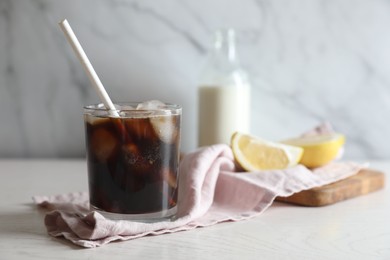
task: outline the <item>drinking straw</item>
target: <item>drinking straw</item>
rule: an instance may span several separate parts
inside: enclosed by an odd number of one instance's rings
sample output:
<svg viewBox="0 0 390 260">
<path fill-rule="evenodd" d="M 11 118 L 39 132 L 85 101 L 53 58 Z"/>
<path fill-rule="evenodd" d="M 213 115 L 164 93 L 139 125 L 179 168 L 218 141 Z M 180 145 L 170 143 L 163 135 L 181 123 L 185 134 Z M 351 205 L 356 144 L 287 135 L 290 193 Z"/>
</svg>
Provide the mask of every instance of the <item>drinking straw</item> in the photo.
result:
<svg viewBox="0 0 390 260">
<path fill-rule="evenodd" d="M 119 114 L 111 100 L 103 85 L 95 71 L 87 56 L 77 38 L 67 20 L 64 19 L 58 23 L 64 33 L 69 43 L 72 47 L 75 53 L 86 72 L 101 100 L 104 105 L 109 112 L 111 116 L 120 117 Z"/>
</svg>

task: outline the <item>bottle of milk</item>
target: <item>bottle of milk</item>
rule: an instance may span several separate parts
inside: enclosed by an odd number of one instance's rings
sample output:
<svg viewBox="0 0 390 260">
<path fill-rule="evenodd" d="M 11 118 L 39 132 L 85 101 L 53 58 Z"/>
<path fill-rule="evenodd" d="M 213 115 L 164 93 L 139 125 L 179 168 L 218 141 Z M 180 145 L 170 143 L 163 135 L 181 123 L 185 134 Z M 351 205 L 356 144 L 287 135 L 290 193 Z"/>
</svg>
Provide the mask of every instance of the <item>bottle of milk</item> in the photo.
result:
<svg viewBox="0 0 390 260">
<path fill-rule="evenodd" d="M 240 131 L 248 134 L 250 128 L 250 83 L 246 73 L 240 68 L 236 51 L 236 42 L 234 29 L 220 30 L 215 33 L 214 45 L 209 57 L 208 61 L 201 75 L 198 96 L 198 145 L 203 146 L 221 143 L 229 144 L 231 136 L 235 131 Z"/>
</svg>

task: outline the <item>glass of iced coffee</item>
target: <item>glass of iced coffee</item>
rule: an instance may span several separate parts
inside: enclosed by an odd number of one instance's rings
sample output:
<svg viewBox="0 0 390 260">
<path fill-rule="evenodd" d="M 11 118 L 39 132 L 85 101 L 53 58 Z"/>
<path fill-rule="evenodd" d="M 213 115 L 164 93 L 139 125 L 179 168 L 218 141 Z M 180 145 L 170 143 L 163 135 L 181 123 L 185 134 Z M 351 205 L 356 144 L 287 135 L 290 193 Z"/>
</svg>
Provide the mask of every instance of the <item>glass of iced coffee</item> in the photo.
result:
<svg viewBox="0 0 390 260">
<path fill-rule="evenodd" d="M 181 113 L 181 107 L 177 105 L 167 104 L 157 101 L 152 101 L 141 103 L 120 103 L 116 105 L 119 117 L 111 115 L 103 104 L 84 106 L 84 116 L 88 169 L 89 192 L 91 209 L 100 212 L 106 217 L 112 219 L 123 219 L 146 222 L 158 221 L 164 219 L 171 219 L 175 217 L 178 192 L 178 170 L 180 143 Z"/>
</svg>

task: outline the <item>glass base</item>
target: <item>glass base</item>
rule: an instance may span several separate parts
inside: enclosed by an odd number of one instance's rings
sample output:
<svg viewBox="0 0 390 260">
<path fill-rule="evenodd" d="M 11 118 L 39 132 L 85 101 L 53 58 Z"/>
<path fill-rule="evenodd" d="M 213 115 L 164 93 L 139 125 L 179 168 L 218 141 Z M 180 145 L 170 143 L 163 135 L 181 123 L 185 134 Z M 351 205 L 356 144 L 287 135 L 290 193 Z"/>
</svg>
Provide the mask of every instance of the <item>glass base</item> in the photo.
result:
<svg viewBox="0 0 390 260">
<path fill-rule="evenodd" d="M 137 222 L 150 223 L 164 221 L 172 221 L 176 220 L 177 206 L 174 207 L 168 210 L 165 210 L 158 212 L 143 214 L 127 214 L 113 213 L 102 210 L 92 205 L 90 207 L 91 210 L 98 212 L 104 216 L 106 218 L 112 220 L 128 220 Z"/>
</svg>

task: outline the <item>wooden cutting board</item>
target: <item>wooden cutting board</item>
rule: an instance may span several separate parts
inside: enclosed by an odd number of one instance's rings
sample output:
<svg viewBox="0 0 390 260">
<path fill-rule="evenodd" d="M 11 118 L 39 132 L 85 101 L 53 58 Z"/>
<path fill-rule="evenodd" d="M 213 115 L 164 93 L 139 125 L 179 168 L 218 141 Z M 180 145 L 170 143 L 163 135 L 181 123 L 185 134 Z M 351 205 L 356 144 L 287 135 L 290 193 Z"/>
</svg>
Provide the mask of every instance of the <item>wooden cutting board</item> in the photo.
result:
<svg viewBox="0 0 390 260">
<path fill-rule="evenodd" d="M 315 207 L 328 205 L 359 196 L 384 188 L 385 176 L 382 172 L 370 169 L 364 169 L 355 175 L 343 180 L 327 185 L 300 192 L 288 197 L 277 197 L 277 201 L 286 202 L 306 206 L 310 206 Z"/>
</svg>

